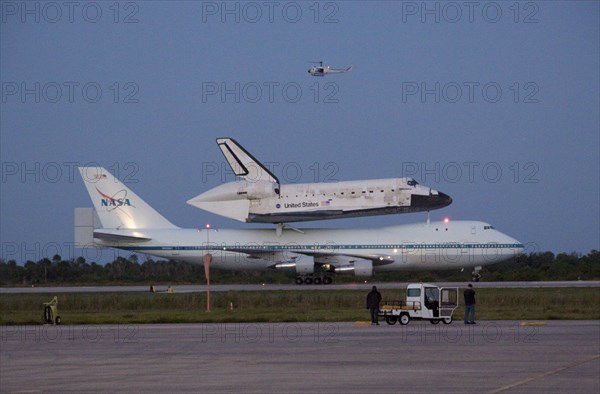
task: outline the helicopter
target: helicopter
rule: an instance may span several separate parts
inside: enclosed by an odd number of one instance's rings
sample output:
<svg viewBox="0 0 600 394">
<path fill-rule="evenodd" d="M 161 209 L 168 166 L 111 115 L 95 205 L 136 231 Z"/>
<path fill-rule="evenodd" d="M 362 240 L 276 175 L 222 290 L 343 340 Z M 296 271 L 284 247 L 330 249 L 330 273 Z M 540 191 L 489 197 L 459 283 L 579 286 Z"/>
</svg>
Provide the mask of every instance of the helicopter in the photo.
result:
<svg viewBox="0 0 600 394">
<path fill-rule="evenodd" d="M 312 63 L 318 63 L 318 66 L 314 66 L 308 69 L 308 73 L 314 76 L 324 77 L 326 74 L 343 73 L 349 72 L 353 69 L 352 65 L 344 69 L 334 68 L 329 67 L 331 66 L 324 66 L 322 61 L 317 62 L 309 62 Z"/>
</svg>

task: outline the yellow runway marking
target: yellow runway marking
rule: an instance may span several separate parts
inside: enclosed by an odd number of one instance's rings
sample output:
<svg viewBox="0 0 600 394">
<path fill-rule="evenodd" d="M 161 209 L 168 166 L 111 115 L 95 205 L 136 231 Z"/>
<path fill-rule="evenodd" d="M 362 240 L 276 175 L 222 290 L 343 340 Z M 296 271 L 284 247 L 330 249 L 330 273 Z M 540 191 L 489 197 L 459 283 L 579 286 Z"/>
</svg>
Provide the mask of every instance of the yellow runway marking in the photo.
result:
<svg viewBox="0 0 600 394">
<path fill-rule="evenodd" d="M 521 322 L 520 325 L 521 327 L 532 326 L 543 326 L 547 323 L 543 322 Z"/>
</svg>

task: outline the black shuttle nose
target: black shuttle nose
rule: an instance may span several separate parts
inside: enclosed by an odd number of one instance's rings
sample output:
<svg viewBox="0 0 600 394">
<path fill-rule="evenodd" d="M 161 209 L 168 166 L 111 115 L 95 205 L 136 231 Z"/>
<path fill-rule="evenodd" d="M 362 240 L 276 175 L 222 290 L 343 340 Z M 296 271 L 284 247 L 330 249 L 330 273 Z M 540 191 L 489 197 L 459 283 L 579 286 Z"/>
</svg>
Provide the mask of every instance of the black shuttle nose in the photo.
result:
<svg viewBox="0 0 600 394">
<path fill-rule="evenodd" d="M 450 205 L 452 202 L 452 198 L 448 195 L 444 193 L 440 192 L 438 194 L 439 204 L 439 208 L 444 207 Z"/>
<path fill-rule="evenodd" d="M 411 208 L 416 211 L 423 210 L 429 210 L 442 208 L 447 206 L 452 203 L 452 198 L 448 195 L 444 193 L 439 192 L 436 194 L 431 193 L 428 195 L 412 195 L 411 200 Z"/>
</svg>

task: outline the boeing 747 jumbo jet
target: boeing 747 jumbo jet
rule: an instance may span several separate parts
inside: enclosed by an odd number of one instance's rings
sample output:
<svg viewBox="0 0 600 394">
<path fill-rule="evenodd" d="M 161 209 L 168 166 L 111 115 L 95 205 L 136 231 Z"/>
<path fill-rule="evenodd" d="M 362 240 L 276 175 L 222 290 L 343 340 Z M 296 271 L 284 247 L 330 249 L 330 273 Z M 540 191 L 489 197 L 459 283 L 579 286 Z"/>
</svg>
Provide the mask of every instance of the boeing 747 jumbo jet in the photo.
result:
<svg viewBox="0 0 600 394">
<path fill-rule="evenodd" d="M 375 272 L 406 270 L 427 270 L 476 268 L 512 258 L 524 250 L 524 244 L 496 230 L 490 224 L 474 221 L 430 222 L 369 229 L 307 229 L 277 232 L 272 229 L 183 229 L 174 225 L 103 168 L 97 167 L 81 167 L 80 172 L 95 208 L 77 208 L 75 212 L 75 242 L 78 247 L 110 247 L 170 259 L 202 264 L 204 256 L 212 255 L 212 268 L 230 270 L 293 270 L 297 274 L 296 283 L 330 283 L 335 273 L 353 273 L 357 276 L 370 276 Z"/>
<path fill-rule="evenodd" d="M 284 223 L 416 212 L 435 210 L 449 205 L 453 201 L 448 195 L 418 184 L 413 178 L 376 179 L 327 183 L 293 184 L 281 185 L 277 177 L 232 138 L 218 138 L 217 143 L 233 171 L 242 180 L 223 184 L 205 192 L 187 201 L 191 205 L 216 214 L 245 222 Z"/>
</svg>

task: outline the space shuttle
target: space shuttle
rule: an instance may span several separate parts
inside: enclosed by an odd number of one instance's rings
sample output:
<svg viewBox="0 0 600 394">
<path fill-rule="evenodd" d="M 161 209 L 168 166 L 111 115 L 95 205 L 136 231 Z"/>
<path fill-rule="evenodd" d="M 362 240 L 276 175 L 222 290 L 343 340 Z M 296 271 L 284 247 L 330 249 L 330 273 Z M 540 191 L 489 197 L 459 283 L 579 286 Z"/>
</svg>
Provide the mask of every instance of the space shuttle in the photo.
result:
<svg viewBox="0 0 600 394">
<path fill-rule="evenodd" d="M 239 180 L 223 184 L 205 192 L 187 201 L 188 204 L 212 213 L 247 223 L 269 223 L 280 224 L 296 222 L 430 211 L 448 206 L 452 201 L 450 196 L 420 184 L 409 177 L 335 182 L 329 183 L 281 184 L 278 178 L 236 141 L 231 138 L 218 138 L 216 141 L 229 165 Z"/>
</svg>

